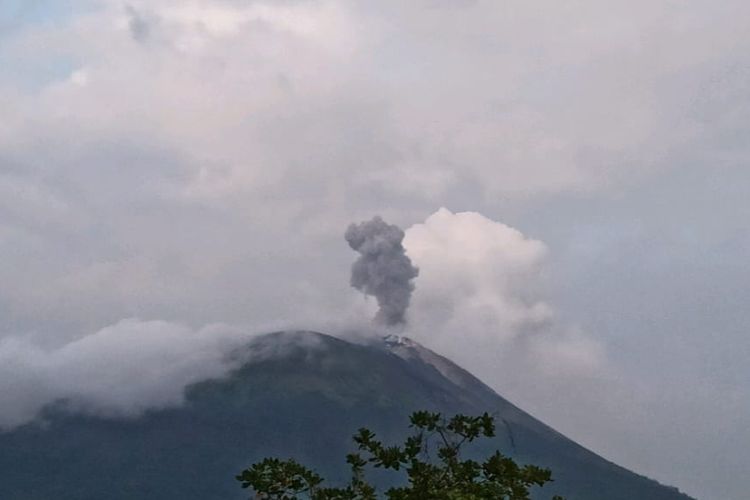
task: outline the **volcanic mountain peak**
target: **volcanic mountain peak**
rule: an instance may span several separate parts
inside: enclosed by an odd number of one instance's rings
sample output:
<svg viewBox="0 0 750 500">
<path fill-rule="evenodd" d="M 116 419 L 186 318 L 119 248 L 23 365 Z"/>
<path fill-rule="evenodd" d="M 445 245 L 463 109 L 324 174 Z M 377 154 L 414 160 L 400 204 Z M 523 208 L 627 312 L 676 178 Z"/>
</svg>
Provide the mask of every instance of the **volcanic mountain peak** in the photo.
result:
<svg viewBox="0 0 750 500">
<path fill-rule="evenodd" d="M 388 335 L 383 338 L 383 342 L 388 350 L 406 361 L 417 360 L 431 366 L 447 379 L 462 388 L 467 389 L 471 387 L 475 388 L 480 385 L 484 388 L 488 388 L 474 376 L 451 361 L 407 337 L 394 335 Z"/>
<path fill-rule="evenodd" d="M 689 500 L 687 496 L 609 462 L 569 440 L 516 407 L 457 365 L 408 338 L 392 336 L 367 342 L 352 342 L 315 332 L 297 331 L 262 335 L 236 355 L 237 368 L 224 378 L 203 381 L 188 388 L 183 407 L 151 411 L 139 418 L 123 419 L 51 411 L 44 426 L 28 425 L 0 435 L 0 499 L 100 499 L 219 500 L 247 498 L 234 479 L 235 473 L 265 456 L 294 457 L 335 482 L 348 480 L 349 472 L 342 458 L 352 451 L 351 435 L 362 426 L 370 428 L 387 442 L 403 440 L 410 413 L 417 410 L 439 411 L 446 415 L 491 413 L 496 417 L 497 436 L 476 453 L 485 454 L 498 449 L 520 461 L 551 468 L 555 482 L 536 493 L 533 498 L 546 499 L 557 493 L 571 500 Z M 191 481 L 173 481 L 188 471 Z"/>
</svg>

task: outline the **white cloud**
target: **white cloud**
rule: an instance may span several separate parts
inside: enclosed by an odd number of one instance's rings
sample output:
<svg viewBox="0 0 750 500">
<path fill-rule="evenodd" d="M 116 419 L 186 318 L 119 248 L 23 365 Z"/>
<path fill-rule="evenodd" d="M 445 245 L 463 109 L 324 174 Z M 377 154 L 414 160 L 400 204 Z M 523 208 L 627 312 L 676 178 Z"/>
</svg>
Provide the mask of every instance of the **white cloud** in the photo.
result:
<svg viewBox="0 0 750 500">
<path fill-rule="evenodd" d="M 56 348 L 43 348 L 22 337 L 7 337 L 0 340 L 0 428 L 12 427 L 33 420 L 45 405 L 61 401 L 76 411 L 117 416 L 135 416 L 148 409 L 156 409 L 179 405 L 183 402 L 185 387 L 191 383 L 224 375 L 241 357 L 231 358 L 229 354 L 251 338 L 236 329 L 221 325 L 212 325 L 197 330 L 171 322 L 124 320 Z"/>
<path fill-rule="evenodd" d="M 417 224 L 408 229 L 404 242 L 409 255 L 420 269 L 410 320 L 415 328 L 439 334 L 455 335 L 459 332 L 468 339 L 479 335 L 508 340 L 524 329 L 538 327 L 550 319 L 550 307 L 534 293 L 539 284 L 541 269 L 547 250 L 543 243 L 527 238 L 518 231 L 474 212 L 453 213 L 443 208 L 427 218 L 423 224 Z"/>
<path fill-rule="evenodd" d="M 664 23 L 664 8 L 636 10 L 585 6 L 573 17 L 568 6 L 553 4 L 544 9 L 480 2 L 426 9 L 424 4 L 382 3 L 379 8 L 340 2 L 158 2 L 131 2 L 129 11 L 119 2 L 103 2 L 103 6 L 61 27 L 27 30 L 5 49 L 46 67 L 59 59 L 72 59 L 87 70 L 72 79 L 87 82 L 86 91 L 52 86 L 25 102 L 25 118 L 34 122 L 39 136 L 62 134 L 73 144 L 124 136 L 172 149 L 186 160 L 184 176 L 174 181 L 188 197 L 220 200 L 229 195 L 249 198 L 259 190 L 270 190 L 282 197 L 288 180 L 314 170 L 319 188 L 334 177 L 347 187 L 369 182 L 392 194 L 434 200 L 462 182 L 489 199 L 499 196 L 523 199 L 530 195 L 610 188 L 668 166 L 662 156 L 693 141 L 703 128 L 690 111 L 696 89 L 686 85 L 674 91 L 666 82 L 714 59 L 717 52 L 704 50 L 691 34 L 700 33 L 724 50 L 744 42 L 723 30 L 708 30 L 698 17 L 682 11 L 673 25 Z M 132 39 L 128 29 L 134 11 L 149 34 L 145 44 Z M 642 50 L 647 45 L 659 45 L 660 52 Z M 741 23 L 741 15 L 726 22 Z"/>
<path fill-rule="evenodd" d="M 471 369 L 497 388 L 502 388 L 505 378 L 520 370 L 533 372 L 532 377 L 544 377 L 547 373 L 590 376 L 597 375 L 606 363 L 603 346 L 590 336 L 560 324 L 551 305 L 544 298 L 544 270 L 548 248 L 541 242 L 527 237 L 517 230 L 475 212 L 454 213 L 442 208 L 427 218 L 423 224 L 416 224 L 407 230 L 404 244 L 409 255 L 420 269 L 409 317 L 409 334 Z"/>
<path fill-rule="evenodd" d="M 69 80 L 72 84 L 80 86 L 85 86 L 89 83 L 89 78 L 88 74 L 85 69 L 78 69 L 71 73 Z"/>
</svg>

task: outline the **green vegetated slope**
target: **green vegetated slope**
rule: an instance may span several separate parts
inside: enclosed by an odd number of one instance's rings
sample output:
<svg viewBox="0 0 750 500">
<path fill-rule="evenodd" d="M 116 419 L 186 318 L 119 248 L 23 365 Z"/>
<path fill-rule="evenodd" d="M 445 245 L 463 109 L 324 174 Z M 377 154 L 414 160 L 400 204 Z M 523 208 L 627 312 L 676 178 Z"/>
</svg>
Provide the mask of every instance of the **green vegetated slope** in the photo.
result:
<svg viewBox="0 0 750 500">
<path fill-rule="evenodd" d="M 199 500 L 248 498 L 248 492 L 240 489 L 233 475 L 265 456 L 294 457 L 334 480 L 346 481 L 348 471 L 343 457 L 353 449 L 350 437 L 360 427 L 367 426 L 384 439 L 395 441 L 405 435 L 410 412 L 421 409 L 470 414 L 493 413 L 497 416 L 497 436 L 489 446 L 522 461 L 552 468 L 555 483 L 537 491 L 536 498 L 550 498 L 556 493 L 570 500 L 688 500 L 687 496 L 613 464 L 574 443 L 509 403 L 455 364 L 410 341 L 399 339 L 362 345 L 311 332 L 273 333 L 255 340 L 242 355 L 253 359 L 223 379 L 202 382 L 187 389 L 187 403 L 180 408 L 151 412 L 136 419 L 113 419 L 72 415 L 51 407 L 43 424 L 31 424 L 0 435 L 0 498 L 10 500 L 120 499 Z M 374 479 L 385 486 L 397 480 L 392 475 L 380 475 Z M 469 452 L 484 453 L 491 450 L 486 446 Z"/>
</svg>

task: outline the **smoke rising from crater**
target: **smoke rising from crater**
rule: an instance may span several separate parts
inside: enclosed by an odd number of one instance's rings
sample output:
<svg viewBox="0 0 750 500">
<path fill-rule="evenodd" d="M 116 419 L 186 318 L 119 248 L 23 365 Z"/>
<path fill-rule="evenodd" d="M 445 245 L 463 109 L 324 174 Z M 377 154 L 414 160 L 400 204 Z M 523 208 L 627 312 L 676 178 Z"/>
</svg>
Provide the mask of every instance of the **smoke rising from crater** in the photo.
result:
<svg viewBox="0 0 750 500">
<path fill-rule="evenodd" d="M 361 254 L 352 266 L 350 285 L 355 288 L 377 299 L 379 310 L 375 317 L 375 322 L 388 326 L 403 325 L 406 321 L 406 314 L 414 287 L 412 280 L 418 275 L 419 269 L 413 265 L 402 244 L 405 234 L 403 230 L 397 226 L 386 223 L 381 217 L 375 216 L 371 220 L 349 226 L 344 236 L 352 249 Z"/>
</svg>

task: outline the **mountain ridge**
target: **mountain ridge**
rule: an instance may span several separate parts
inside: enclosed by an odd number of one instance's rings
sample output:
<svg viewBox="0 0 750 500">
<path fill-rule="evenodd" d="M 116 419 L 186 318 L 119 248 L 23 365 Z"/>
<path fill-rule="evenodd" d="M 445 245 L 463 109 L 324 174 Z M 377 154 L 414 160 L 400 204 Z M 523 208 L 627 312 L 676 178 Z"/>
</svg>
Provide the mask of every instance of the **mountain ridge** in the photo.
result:
<svg viewBox="0 0 750 500">
<path fill-rule="evenodd" d="M 33 423 L 0 436 L 0 498 L 17 499 L 54 498 L 82 500 L 100 498 L 218 499 L 247 497 L 233 480 L 233 474 L 264 456 L 295 457 L 335 481 L 348 479 L 343 456 L 353 448 L 349 437 L 361 426 L 369 427 L 388 442 L 404 437 L 410 411 L 423 409 L 454 413 L 476 414 L 486 411 L 497 415 L 500 432 L 490 445 L 520 461 L 550 467 L 556 482 L 536 493 L 534 498 L 549 498 L 554 494 L 564 494 L 568 500 L 686 500 L 690 497 L 624 469 L 592 453 L 516 407 L 458 365 L 409 339 L 395 338 L 357 343 L 313 331 L 277 332 L 258 337 L 237 355 L 240 366 L 222 378 L 199 382 L 188 388 L 184 407 L 151 411 L 136 419 L 120 420 L 66 413 L 64 409 L 49 409 L 44 427 Z M 191 485 L 185 486 L 174 480 L 191 471 Z M 45 482 L 38 481 L 38 470 L 45 470 Z M 393 479 L 379 476 L 384 485 Z"/>
</svg>

